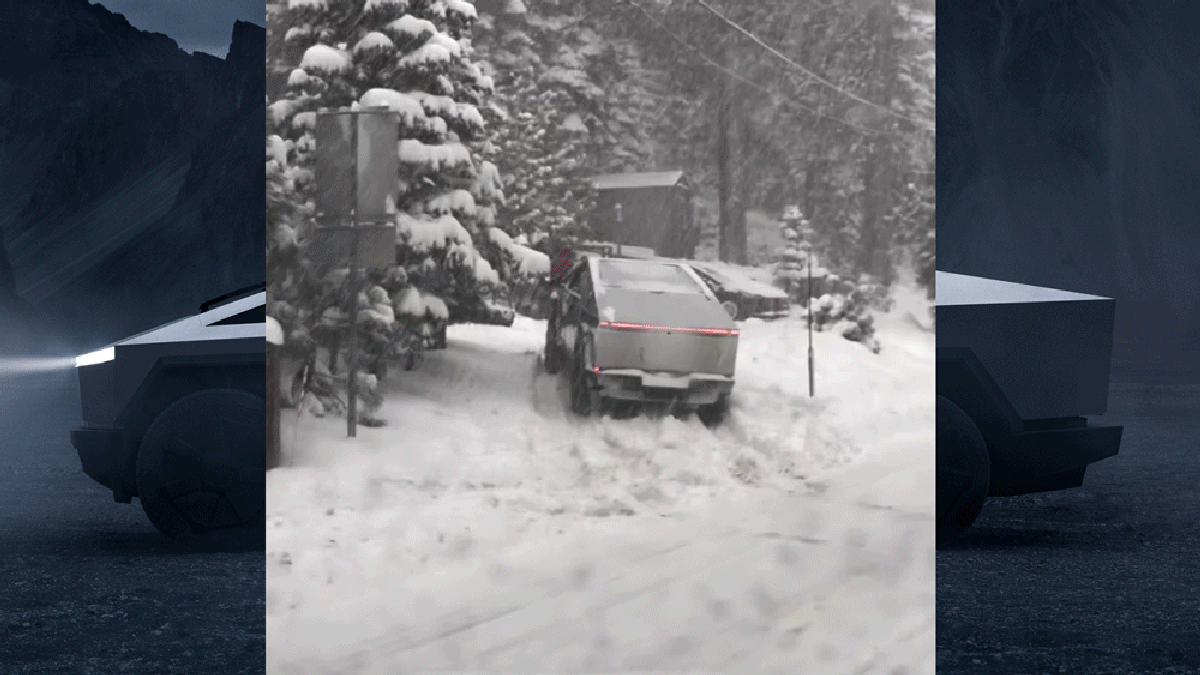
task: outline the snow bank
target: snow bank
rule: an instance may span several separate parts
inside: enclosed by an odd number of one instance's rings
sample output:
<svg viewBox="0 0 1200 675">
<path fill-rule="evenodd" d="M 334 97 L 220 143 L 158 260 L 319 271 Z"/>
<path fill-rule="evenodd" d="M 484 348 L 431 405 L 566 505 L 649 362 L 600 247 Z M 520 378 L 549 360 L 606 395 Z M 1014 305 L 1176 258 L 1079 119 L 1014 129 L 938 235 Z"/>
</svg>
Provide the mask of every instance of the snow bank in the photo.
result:
<svg viewBox="0 0 1200 675">
<path fill-rule="evenodd" d="M 386 428 L 361 430 L 357 439 L 346 439 L 343 420 L 287 416 L 282 437 L 291 466 L 268 472 L 267 614 L 270 672 L 343 672 L 325 665 L 359 654 L 368 672 L 391 672 L 403 661 L 369 646 L 375 638 L 406 641 L 444 614 L 468 623 L 474 612 L 524 607 L 587 561 L 597 576 L 616 578 L 675 545 L 743 552 L 784 544 L 759 538 L 753 532 L 792 532 L 831 544 L 815 550 L 804 573 L 771 583 L 804 590 L 800 604 L 772 625 L 813 627 L 822 640 L 809 646 L 839 645 L 838 673 L 854 671 L 850 663 L 894 642 L 899 629 L 930 637 L 916 621 L 932 600 L 932 496 L 935 344 L 932 336 L 893 313 L 876 321 L 884 351 L 878 355 L 828 332 L 815 334 L 816 397 L 808 397 L 804 320 L 745 321 L 738 358 L 738 383 L 729 424 L 716 430 L 676 419 L 580 420 L 564 415 L 551 378 L 532 379 L 533 360 L 543 341 L 545 324 L 518 316 L 512 328 L 472 325 L 450 326 L 448 350 L 428 353 L 423 368 L 380 382 Z M 687 580 L 673 596 L 649 597 L 625 618 L 579 631 L 635 641 L 621 626 L 633 626 L 647 640 L 645 625 L 624 623 L 667 609 L 705 621 L 685 600 L 695 595 Z M 672 619 L 667 624 L 700 638 L 696 652 L 735 654 L 744 632 L 699 629 Z M 736 565 L 710 579 L 710 592 L 750 593 L 768 577 Z M 679 527 L 724 512 L 729 527 L 755 528 L 736 541 L 709 526 L 690 535 Z M 656 568 L 664 580 L 680 576 L 678 565 L 700 564 L 708 558 L 694 547 Z M 755 653 L 755 663 L 780 659 L 778 673 L 795 655 L 772 641 Z M 488 599 L 509 588 L 533 588 L 528 595 Z M 546 646 L 578 644 L 564 635 L 548 635 Z M 411 616 L 414 603 L 428 609 L 430 620 Z M 642 575 L 629 582 L 649 586 L 659 577 Z M 598 598 L 592 606 L 620 608 L 612 599 Z M 495 575 L 502 559 L 508 583 Z M 909 563 L 890 567 L 888 554 Z"/>
</svg>

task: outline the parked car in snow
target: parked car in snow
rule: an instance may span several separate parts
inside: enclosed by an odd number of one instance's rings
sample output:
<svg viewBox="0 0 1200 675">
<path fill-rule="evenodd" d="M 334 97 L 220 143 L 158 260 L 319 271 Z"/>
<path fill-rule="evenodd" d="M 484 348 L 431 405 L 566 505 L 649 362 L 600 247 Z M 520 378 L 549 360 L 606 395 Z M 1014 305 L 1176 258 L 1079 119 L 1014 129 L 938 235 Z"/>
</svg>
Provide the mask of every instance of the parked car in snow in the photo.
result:
<svg viewBox="0 0 1200 675">
<path fill-rule="evenodd" d="M 262 285 L 234 292 L 202 304 L 199 313 L 128 338 L 76 359 L 84 425 L 70 432 L 85 474 L 111 490 L 116 502 L 129 503 L 137 496 L 152 524 L 165 535 L 184 542 L 195 542 L 221 530 L 261 531 L 265 527 L 266 341 L 265 291 Z"/>
<path fill-rule="evenodd" d="M 701 279 L 705 282 L 737 322 L 749 318 L 775 319 L 787 317 L 790 313 L 790 298 L 784 290 L 756 280 L 745 274 L 730 268 L 697 262 L 688 263 Z"/>
<path fill-rule="evenodd" d="M 547 372 L 566 371 L 570 385 L 571 408 L 580 415 L 601 414 L 620 401 L 640 406 L 656 404 L 678 411 L 695 411 L 706 424 L 720 423 L 726 415 L 734 380 L 739 331 L 714 294 L 688 265 L 681 262 L 594 257 L 582 259 L 568 276 L 556 299 L 542 358 Z"/>
</svg>

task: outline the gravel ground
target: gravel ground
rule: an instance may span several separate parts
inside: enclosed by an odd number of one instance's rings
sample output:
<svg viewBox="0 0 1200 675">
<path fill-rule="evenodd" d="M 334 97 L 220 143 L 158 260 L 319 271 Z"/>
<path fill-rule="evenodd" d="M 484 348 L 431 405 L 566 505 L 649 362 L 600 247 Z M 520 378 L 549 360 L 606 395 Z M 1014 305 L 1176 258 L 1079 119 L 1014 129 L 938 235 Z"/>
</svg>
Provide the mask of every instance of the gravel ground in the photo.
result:
<svg viewBox="0 0 1200 675">
<path fill-rule="evenodd" d="M 69 428 L 79 421 L 78 395 L 72 377 L 55 376 L 0 378 L 0 466 L 0 599 L 0 671 L 5 673 L 138 674 L 203 673 L 207 675 L 263 673 L 265 661 L 264 556 L 262 550 L 188 551 L 171 545 L 151 527 L 136 500 L 129 505 L 113 503 L 111 493 L 84 476 L 69 440 Z"/>
<path fill-rule="evenodd" d="M 975 526 L 955 548 L 939 552 L 937 559 L 937 672 L 1026 674 L 1061 673 L 1200 673 L 1200 474 L 1200 386 L 1135 383 L 1113 383 L 1108 414 L 1098 422 L 1126 425 L 1120 455 L 1090 467 L 1084 487 L 1060 492 L 990 500 Z"/>
</svg>

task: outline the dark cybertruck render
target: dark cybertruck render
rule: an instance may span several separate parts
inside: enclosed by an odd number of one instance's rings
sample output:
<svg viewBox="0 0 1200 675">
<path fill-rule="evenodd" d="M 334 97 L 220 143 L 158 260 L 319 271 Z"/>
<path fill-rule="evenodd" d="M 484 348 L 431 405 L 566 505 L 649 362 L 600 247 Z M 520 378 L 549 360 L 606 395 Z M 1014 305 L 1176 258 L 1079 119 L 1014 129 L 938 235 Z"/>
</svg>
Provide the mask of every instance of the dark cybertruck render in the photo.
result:
<svg viewBox="0 0 1200 675">
<path fill-rule="evenodd" d="M 1081 486 L 1088 465 L 1117 454 L 1123 427 L 1089 425 L 1083 415 L 1099 415 L 1106 411 L 1112 351 L 1115 301 L 1107 298 L 943 272 L 936 272 L 937 390 L 937 537 L 939 546 L 953 540 L 973 523 L 987 498 L 1058 490 Z"/>
<path fill-rule="evenodd" d="M 84 426 L 70 432 L 85 474 L 111 490 L 116 502 L 127 503 L 137 496 L 152 524 L 165 535 L 186 543 L 195 542 L 232 529 L 247 535 L 265 527 L 265 354 L 266 338 L 265 291 L 259 286 L 238 291 L 204 303 L 199 313 L 136 335 L 77 359 Z"/>
</svg>

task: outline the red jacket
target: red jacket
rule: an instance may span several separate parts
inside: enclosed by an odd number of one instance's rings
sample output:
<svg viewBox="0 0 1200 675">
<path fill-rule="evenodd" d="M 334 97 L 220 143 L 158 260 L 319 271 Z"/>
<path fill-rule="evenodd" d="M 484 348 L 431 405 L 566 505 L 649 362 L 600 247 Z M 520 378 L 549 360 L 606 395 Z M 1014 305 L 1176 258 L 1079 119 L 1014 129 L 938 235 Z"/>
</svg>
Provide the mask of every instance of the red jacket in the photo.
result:
<svg viewBox="0 0 1200 675">
<path fill-rule="evenodd" d="M 575 262 L 575 254 L 569 249 L 565 249 L 554 258 L 551 264 L 550 276 L 552 281 L 561 281 L 570 271 L 573 267 Z"/>
</svg>

